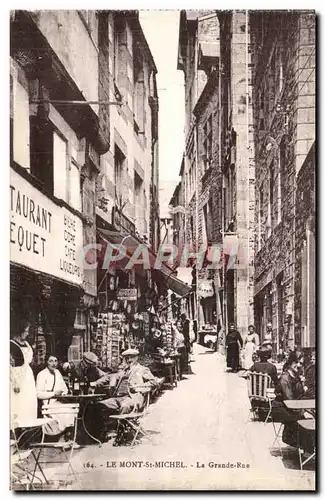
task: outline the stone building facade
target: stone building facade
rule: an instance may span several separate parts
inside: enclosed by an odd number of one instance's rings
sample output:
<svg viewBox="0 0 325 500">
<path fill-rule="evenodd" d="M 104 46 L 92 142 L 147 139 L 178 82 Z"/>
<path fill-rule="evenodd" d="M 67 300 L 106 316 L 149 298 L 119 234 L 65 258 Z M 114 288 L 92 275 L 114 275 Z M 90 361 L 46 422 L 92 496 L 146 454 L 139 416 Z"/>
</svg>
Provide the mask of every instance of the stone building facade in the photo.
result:
<svg viewBox="0 0 325 500">
<path fill-rule="evenodd" d="M 198 254 L 206 249 L 208 242 L 212 243 L 215 237 L 214 232 L 218 232 L 217 226 L 212 221 L 213 214 L 218 212 L 213 207 L 217 200 L 214 187 L 218 168 L 218 143 L 216 123 L 218 119 L 218 112 L 215 108 L 218 98 L 218 84 L 219 26 L 216 11 L 181 11 L 180 18 L 178 68 L 184 72 L 185 84 L 185 150 L 184 159 L 180 172 L 185 211 L 183 215 L 184 220 L 181 227 L 184 243 L 188 246 L 191 253 Z M 191 314 L 193 318 L 198 318 L 200 324 L 207 322 L 212 322 L 213 312 L 216 308 L 216 295 L 212 284 L 213 295 L 208 307 L 203 304 L 199 292 L 199 283 L 208 280 L 214 282 L 214 271 L 209 274 L 205 269 L 199 270 L 199 266 L 195 266 L 193 273 L 193 278 L 197 284 L 196 300 L 193 301 Z"/>
<path fill-rule="evenodd" d="M 255 213 L 256 234 L 255 239 L 255 270 L 254 289 L 255 323 L 262 339 L 268 322 L 273 324 L 273 343 L 275 353 L 301 344 L 301 320 L 298 312 L 301 308 L 299 290 L 301 286 L 297 261 L 301 252 L 302 236 L 299 226 L 302 222 L 301 208 L 297 196 L 297 179 L 301 177 L 300 171 L 315 138 L 315 16 L 313 12 L 298 12 L 276 11 L 272 12 L 250 12 L 252 62 L 254 71 L 253 78 L 253 108 L 256 158 Z M 300 214 L 298 218 L 297 207 Z"/>
<path fill-rule="evenodd" d="M 89 317 L 96 301 L 97 291 L 97 271 L 87 270 L 83 272 L 80 252 L 84 244 L 96 242 L 95 197 L 96 180 L 100 170 L 100 157 L 109 149 L 108 116 L 100 116 L 98 104 L 100 90 L 99 79 L 99 60 L 103 51 L 97 31 L 102 18 L 94 11 L 19 11 L 11 11 L 10 84 L 11 109 L 10 113 L 11 207 L 11 296 L 12 328 L 17 328 L 17 321 L 28 317 L 31 322 L 31 330 L 36 349 L 35 358 L 37 363 L 42 364 L 46 354 L 55 353 L 62 358 L 66 357 L 68 346 L 73 343 L 79 352 L 90 347 Z"/>
<path fill-rule="evenodd" d="M 107 11 L 103 39 L 107 40 L 106 60 L 103 69 L 103 96 L 109 100 L 123 103 L 123 106 L 110 106 L 110 148 L 101 160 L 101 174 L 98 186 L 98 205 L 97 214 L 111 225 L 113 209 L 120 211 L 133 223 L 137 234 L 156 247 L 159 231 L 159 224 L 152 215 L 159 212 L 158 197 L 158 99 L 156 83 L 157 70 L 139 21 L 138 11 Z"/>
<path fill-rule="evenodd" d="M 96 213 L 99 232 L 97 241 L 105 249 L 111 243 L 125 243 L 127 252 L 131 257 L 135 249 L 141 243 L 147 244 L 153 251 L 157 251 L 160 240 L 159 213 L 158 130 L 158 113 L 159 109 L 156 79 L 157 69 L 142 29 L 137 11 L 101 11 L 101 15 L 105 16 L 102 37 L 106 44 L 106 58 L 102 69 L 103 97 L 113 103 L 109 108 L 109 125 L 110 147 L 101 160 L 101 170 L 97 185 L 97 200 Z M 98 275 L 100 303 L 103 310 L 107 307 L 111 293 L 111 286 L 123 288 L 136 288 L 140 297 L 148 296 L 153 285 L 151 271 L 144 271 L 136 273 L 134 267 L 129 270 L 98 267 Z"/>
<path fill-rule="evenodd" d="M 222 229 L 225 258 L 223 269 L 223 301 L 225 324 L 227 329 L 230 322 L 234 322 L 242 335 L 246 334 L 248 325 L 253 322 L 254 239 L 255 227 L 254 221 L 255 201 L 255 159 L 252 110 L 252 65 L 250 49 L 250 41 L 251 35 L 248 14 L 244 11 L 217 11 L 220 25 L 220 100 L 222 104 L 220 108 L 220 162 L 223 174 L 223 225 Z"/>
<path fill-rule="evenodd" d="M 99 228 L 121 236 L 130 235 L 133 242 L 147 242 L 154 251 L 159 246 L 158 101 L 156 78 L 157 69 L 140 25 L 138 11 L 78 10 L 12 11 L 11 17 L 10 99 L 11 221 L 11 316 L 18 319 L 31 312 L 34 339 L 37 346 L 36 363 L 43 364 L 46 353 L 52 352 L 65 360 L 69 345 L 81 356 L 82 350 L 91 350 L 94 319 L 100 305 L 98 299 L 103 286 L 108 286 L 109 280 L 102 280 L 106 272 L 101 269 L 83 269 L 83 261 L 77 260 L 86 244 L 101 243 Z M 138 277 L 133 270 L 121 279 L 120 286 L 140 286 L 144 289 L 154 288 L 151 277 L 145 273 Z"/>
<path fill-rule="evenodd" d="M 297 176 L 296 207 L 296 224 L 295 228 L 296 234 L 295 257 L 295 342 L 300 346 L 304 348 L 316 348 L 316 213 L 316 167 L 315 163 L 316 155 L 314 142 Z"/>
</svg>

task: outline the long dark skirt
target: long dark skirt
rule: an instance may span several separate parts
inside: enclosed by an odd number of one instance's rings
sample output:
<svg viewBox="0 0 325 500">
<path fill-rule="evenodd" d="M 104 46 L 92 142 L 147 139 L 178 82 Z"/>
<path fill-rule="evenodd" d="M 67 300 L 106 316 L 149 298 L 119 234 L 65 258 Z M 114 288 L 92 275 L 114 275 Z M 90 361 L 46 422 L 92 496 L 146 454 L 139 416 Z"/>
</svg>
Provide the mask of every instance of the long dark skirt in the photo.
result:
<svg viewBox="0 0 325 500">
<path fill-rule="evenodd" d="M 233 369 L 231 370 L 235 371 L 239 370 L 239 348 L 237 342 L 235 343 L 230 343 L 227 348 L 227 367 Z"/>
</svg>

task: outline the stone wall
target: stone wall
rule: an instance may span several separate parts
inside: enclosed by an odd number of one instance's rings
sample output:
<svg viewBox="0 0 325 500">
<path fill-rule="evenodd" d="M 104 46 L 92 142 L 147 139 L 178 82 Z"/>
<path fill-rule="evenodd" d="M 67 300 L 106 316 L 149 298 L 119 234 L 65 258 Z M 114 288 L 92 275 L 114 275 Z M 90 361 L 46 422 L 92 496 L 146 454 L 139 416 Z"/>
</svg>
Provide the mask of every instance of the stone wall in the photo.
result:
<svg viewBox="0 0 325 500">
<path fill-rule="evenodd" d="M 296 230 L 295 210 L 296 202 L 296 175 L 314 139 L 314 63 L 314 38 L 315 20 L 313 14 L 281 13 L 262 14 L 251 14 L 253 77 L 253 106 L 256 155 L 255 221 L 257 229 L 255 239 L 255 320 L 262 336 L 266 321 L 272 320 L 275 343 L 277 347 L 292 348 L 299 339 L 295 337 L 295 324 L 293 316 L 296 301 L 294 285 L 295 281 L 295 248 L 300 237 Z M 283 304 L 278 303 L 278 282 L 281 275 Z M 271 308 L 268 312 L 260 304 L 267 300 L 270 293 Z M 264 26 L 263 33 L 260 26 Z M 284 314 L 280 314 L 281 307 Z"/>
</svg>

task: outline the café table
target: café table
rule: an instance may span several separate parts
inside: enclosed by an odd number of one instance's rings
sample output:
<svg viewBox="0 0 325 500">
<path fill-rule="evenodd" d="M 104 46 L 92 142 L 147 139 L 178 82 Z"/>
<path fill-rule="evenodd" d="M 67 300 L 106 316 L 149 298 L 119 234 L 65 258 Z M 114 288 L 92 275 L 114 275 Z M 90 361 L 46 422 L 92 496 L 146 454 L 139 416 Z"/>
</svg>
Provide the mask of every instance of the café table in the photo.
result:
<svg viewBox="0 0 325 500">
<path fill-rule="evenodd" d="M 301 470 L 303 470 L 303 466 L 311 460 L 315 458 L 316 454 L 315 429 L 315 419 L 307 419 L 305 420 L 298 420 L 298 447 L 300 466 Z M 310 455 L 306 460 L 302 460 L 303 455 L 305 451 Z"/>
<path fill-rule="evenodd" d="M 78 421 L 81 422 L 83 429 L 88 436 L 100 446 L 103 445 L 101 441 L 92 435 L 87 427 L 85 417 L 86 411 L 89 405 L 96 403 L 108 398 L 107 394 L 103 393 L 98 394 L 93 394 L 68 395 L 57 396 L 56 399 L 63 403 L 80 403 L 80 411 L 78 417 Z"/>
<path fill-rule="evenodd" d="M 315 410 L 315 399 L 300 399 L 298 400 L 284 400 L 284 403 L 287 408 L 291 410 Z"/>
</svg>

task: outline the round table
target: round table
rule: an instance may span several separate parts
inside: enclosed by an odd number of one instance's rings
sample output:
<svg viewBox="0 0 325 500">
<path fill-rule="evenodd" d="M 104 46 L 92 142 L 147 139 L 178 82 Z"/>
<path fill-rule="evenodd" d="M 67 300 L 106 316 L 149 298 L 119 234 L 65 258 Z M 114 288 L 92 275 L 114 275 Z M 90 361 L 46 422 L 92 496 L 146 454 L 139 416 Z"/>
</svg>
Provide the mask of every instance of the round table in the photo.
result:
<svg viewBox="0 0 325 500">
<path fill-rule="evenodd" d="M 97 394 L 75 395 L 64 395 L 55 397 L 57 400 L 63 403 L 80 403 L 80 415 L 78 416 L 78 420 L 81 421 L 83 428 L 85 432 L 91 439 L 95 441 L 101 446 L 102 442 L 91 434 L 87 428 L 85 420 L 85 415 L 87 408 L 89 404 L 93 404 L 101 401 L 107 398 L 107 395 L 103 393 L 104 394 Z"/>
</svg>

